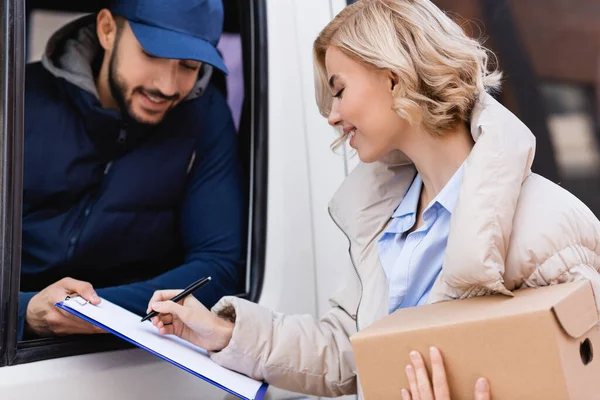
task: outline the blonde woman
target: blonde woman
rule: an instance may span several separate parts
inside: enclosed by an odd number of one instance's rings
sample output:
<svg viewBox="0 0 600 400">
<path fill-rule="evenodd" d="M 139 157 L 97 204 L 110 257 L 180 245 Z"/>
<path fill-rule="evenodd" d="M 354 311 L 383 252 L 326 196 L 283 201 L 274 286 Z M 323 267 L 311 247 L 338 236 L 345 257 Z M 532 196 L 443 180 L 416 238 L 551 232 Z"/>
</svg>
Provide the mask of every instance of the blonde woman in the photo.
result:
<svg viewBox="0 0 600 400">
<path fill-rule="evenodd" d="M 600 301 L 600 223 L 591 211 L 573 195 L 530 170 L 535 151 L 535 137 L 519 120 L 487 93 L 500 85 L 501 73 L 490 67 L 486 50 L 428 0 L 361 0 L 343 10 L 320 34 L 314 44 L 317 101 L 322 114 L 341 131 L 340 143 L 348 140 L 363 162 L 346 178 L 329 205 L 332 218 L 349 239 L 352 264 L 343 288 L 331 298 L 332 309 L 320 319 L 279 314 L 239 298 L 225 297 L 210 312 L 191 297 L 182 304 L 165 302 L 175 291 L 156 292 L 149 307 L 161 313 L 154 321 L 161 334 L 175 334 L 211 351 L 213 360 L 226 367 L 289 390 L 323 396 L 336 396 L 360 392 L 349 336 L 399 308 L 497 293 L 509 295 L 514 289 L 555 284 L 582 279 L 591 279 Z M 445 398 L 443 368 L 436 368 L 434 394 L 419 355 L 406 371 L 414 384 L 403 393 L 404 398 Z M 484 380 L 479 393 L 490 394 Z M 434 351 L 433 358 L 441 367 L 441 356 Z"/>
</svg>

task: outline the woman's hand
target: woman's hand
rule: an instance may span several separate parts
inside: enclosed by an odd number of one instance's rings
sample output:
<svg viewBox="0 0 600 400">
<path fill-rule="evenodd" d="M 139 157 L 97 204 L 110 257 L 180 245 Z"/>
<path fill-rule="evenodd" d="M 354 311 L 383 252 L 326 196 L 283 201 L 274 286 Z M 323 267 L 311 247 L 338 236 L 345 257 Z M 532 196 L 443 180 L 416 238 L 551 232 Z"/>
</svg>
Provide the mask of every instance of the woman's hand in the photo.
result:
<svg viewBox="0 0 600 400">
<path fill-rule="evenodd" d="M 406 366 L 406 374 L 408 378 L 410 386 L 410 390 L 402 389 L 402 396 L 403 400 L 450 400 L 449 390 L 442 356 L 438 348 L 430 348 L 430 354 L 432 366 L 432 375 L 431 382 L 423 360 L 419 353 L 414 351 L 410 354 L 412 365 Z M 490 388 L 486 379 L 481 378 L 476 382 L 474 400 L 490 400 Z"/>
<path fill-rule="evenodd" d="M 153 325 L 157 327 L 161 335 L 169 334 L 177 336 L 191 343 L 210 351 L 219 351 L 227 346 L 232 336 L 234 324 L 218 317 L 191 295 L 186 296 L 182 301 L 176 303 L 169 300 L 181 292 L 181 290 L 164 290 L 155 292 L 150 301 L 147 312 L 154 310 L 160 314 L 152 319 Z"/>
</svg>

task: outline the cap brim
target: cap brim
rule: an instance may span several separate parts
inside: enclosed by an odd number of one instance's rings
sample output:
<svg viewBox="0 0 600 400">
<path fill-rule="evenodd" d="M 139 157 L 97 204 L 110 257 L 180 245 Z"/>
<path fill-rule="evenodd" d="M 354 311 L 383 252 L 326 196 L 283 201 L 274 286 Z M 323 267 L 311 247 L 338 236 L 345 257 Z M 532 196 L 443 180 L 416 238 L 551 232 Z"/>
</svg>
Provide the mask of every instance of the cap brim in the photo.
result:
<svg viewBox="0 0 600 400">
<path fill-rule="evenodd" d="M 209 64 L 222 71 L 228 75 L 228 71 L 221 56 L 213 45 L 205 40 L 177 32 L 143 24 L 129 21 L 132 30 L 138 41 L 145 51 L 156 57 L 174 59 L 186 59 L 198 61 Z"/>
</svg>

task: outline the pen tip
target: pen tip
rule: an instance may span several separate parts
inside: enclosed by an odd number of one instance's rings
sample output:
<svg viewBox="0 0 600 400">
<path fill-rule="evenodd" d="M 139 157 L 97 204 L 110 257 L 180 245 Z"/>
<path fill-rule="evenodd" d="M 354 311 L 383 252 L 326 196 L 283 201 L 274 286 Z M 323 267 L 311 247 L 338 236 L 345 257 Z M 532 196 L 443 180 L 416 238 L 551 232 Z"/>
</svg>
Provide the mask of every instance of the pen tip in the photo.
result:
<svg viewBox="0 0 600 400">
<path fill-rule="evenodd" d="M 209 276 L 207 279 L 209 281 L 213 279 Z"/>
</svg>

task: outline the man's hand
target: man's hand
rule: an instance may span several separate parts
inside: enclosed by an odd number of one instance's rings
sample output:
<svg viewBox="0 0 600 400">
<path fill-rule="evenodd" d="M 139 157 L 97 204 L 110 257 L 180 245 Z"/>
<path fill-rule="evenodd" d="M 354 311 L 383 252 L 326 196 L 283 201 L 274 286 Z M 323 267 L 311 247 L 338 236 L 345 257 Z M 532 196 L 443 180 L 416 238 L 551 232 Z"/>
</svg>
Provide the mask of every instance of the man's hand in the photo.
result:
<svg viewBox="0 0 600 400">
<path fill-rule="evenodd" d="M 99 304 L 101 300 L 97 295 L 90 283 L 69 278 L 65 278 L 49 286 L 31 298 L 26 311 L 26 329 L 31 331 L 40 336 L 79 334 L 103 333 L 103 330 L 79 318 L 56 307 L 55 303 L 63 301 L 67 295 L 79 295 L 91 303 L 95 305 Z"/>
</svg>

